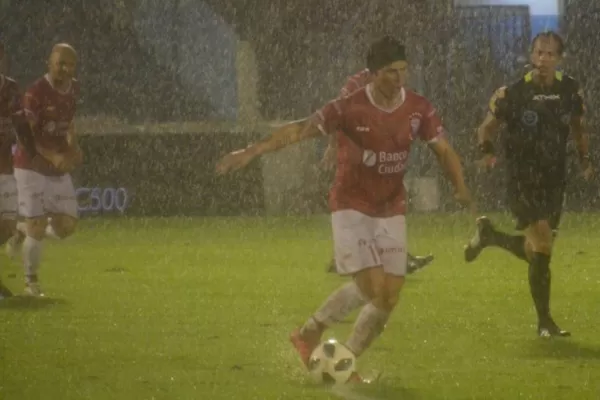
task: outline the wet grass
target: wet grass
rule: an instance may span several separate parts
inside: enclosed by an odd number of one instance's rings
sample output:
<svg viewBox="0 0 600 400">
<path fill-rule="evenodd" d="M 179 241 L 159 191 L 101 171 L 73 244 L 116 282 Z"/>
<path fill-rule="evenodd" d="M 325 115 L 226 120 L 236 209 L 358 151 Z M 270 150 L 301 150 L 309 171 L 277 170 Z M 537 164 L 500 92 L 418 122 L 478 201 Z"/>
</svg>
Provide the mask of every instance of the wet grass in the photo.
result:
<svg viewBox="0 0 600 400">
<path fill-rule="evenodd" d="M 553 262 L 553 308 L 557 322 L 574 333 L 571 339 L 544 341 L 535 336 L 535 319 L 527 288 L 526 265 L 493 248 L 472 264 L 462 262 L 462 244 L 473 231 L 465 215 L 416 215 L 409 217 L 409 247 L 414 253 L 434 252 L 437 260 L 427 269 L 409 278 L 399 306 L 379 341 L 360 359 L 359 368 L 366 375 L 381 370 L 381 382 L 368 388 L 334 392 L 309 384 L 287 340 L 288 332 L 306 318 L 343 279 L 323 272 L 332 251 L 328 218 L 126 219 L 84 221 L 77 235 L 65 242 L 47 242 L 41 280 L 48 297 L 42 300 L 19 297 L 0 302 L 0 400 L 45 399 L 336 399 L 594 399 L 600 398 L 600 339 L 597 333 L 600 276 L 598 236 L 599 215 L 570 215 L 565 218 Z M 13 290 L 22 290 L 20 266 L 0 256 L 2 280 Z M 352 325 L 345 322 L 328 334 L 344 340 Z M 498 225 L 511 228 L 510 220 L 497 215 Z"/>
</svg>

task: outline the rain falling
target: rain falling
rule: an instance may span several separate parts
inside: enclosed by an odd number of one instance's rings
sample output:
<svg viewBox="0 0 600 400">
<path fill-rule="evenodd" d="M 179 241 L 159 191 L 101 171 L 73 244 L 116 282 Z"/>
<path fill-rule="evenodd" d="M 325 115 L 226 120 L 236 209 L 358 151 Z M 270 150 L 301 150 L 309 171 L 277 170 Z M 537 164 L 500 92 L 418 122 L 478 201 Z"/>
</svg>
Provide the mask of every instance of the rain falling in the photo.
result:
<svg viewBox="0 0 600 400">
<path fill-rule="evenodd" d="M 596 329 L 600 277 L 596 234 L 600 221 L 596 101 L 600 3 L 589 0 L 285 0 L 58 0 L 44 3 L 0 0 L 0 246 L 0 338 L 0 399 L 565 399 L 599 399 L 600 345 Z"/>
</svg>

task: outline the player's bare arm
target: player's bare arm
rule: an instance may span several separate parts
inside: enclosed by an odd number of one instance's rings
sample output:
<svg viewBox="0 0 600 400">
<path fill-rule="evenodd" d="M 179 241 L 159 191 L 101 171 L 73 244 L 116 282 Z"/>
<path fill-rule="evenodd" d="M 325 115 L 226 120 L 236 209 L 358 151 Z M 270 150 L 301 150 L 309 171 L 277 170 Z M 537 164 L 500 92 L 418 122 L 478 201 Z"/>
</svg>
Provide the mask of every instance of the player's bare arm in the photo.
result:
<svg viewBox="0 0 600 400">
<path fill-rule="evenodd" d="M 439 138 L 434 142 L 430 143 L 430 147 L 436 156 L 439 163 L 441 165 L 452 184 L 455 189 L 456 199 L 463 205 L 471 207 L 472 205 L 472 200 L 470 192 L 465 182 L 460 158 L 454 149 L 445 138 Z"/>
<path fill-rule="evenodd" d="M 590 179 L 593 173 L 593 168 L 589 156 L 589 134 L 587 130 L 585 119 L 585 106 L 583 106 L 583 94 L 581 89 L 577 95 L 581 98 L 582 106 L 584 113 L 580 115 L 575 115 L 571 117 L 570 126 L 571 134 L 575 142 L 584 176 L 586 179 Z"/>
<path fill-rule="evenodd" d="M 292 144 L 314 137 L 321 135 L 320 127 L 311 119 L 306 119 L 289 123 L 278 128 L 267 138 L 249 146 L 244 149 L 237 150 L 228 154 L 217 163 L 217 174 L 223 174 L 235 171 L 245 167 L 253 160 L 257 157 L 263 154 L 277 151 Z"/>
<path fill-rule="evenodd" d="M 483 156 L 477 163 L 479 167 L 486 168 L 492 167 L 495 162 L 494 148 L 492 142 L 498 129 L 502 125 L 502 121 L 497 117 L 501 104 L 505 97 L 505 92 L 506 88 L 502 87 L 497 90 L 491 98 L 489 102 L 489 109 L 483 121 L 477 130 L 477 141 L 479 149 Z"/>
</svg>

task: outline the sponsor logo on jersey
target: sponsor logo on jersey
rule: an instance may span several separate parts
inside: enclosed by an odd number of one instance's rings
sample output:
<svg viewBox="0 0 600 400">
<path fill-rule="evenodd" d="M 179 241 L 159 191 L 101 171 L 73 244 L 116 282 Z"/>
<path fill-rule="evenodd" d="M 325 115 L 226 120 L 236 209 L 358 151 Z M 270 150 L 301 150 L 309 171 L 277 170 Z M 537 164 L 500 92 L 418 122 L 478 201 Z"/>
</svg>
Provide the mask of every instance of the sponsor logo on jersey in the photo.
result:
<svg viewBox="0 0 600 400">
<path fill-rule="evenodd" d="M 560 100 L 561 98 L 559 94 L 543 95 L 545 94 L 538 94 L 533 96 L 533 100 L 538 101 L 551 101 Z"/>
<path fill-rule="evenodd" d="M 381 151 L 377 153 L 371 150 L 364 150 L 362 160 L 364 165 L 368 167 L 375 167 L 377 164 L 377 171 L 381 174 L 394 174 L 403 172 L 406 167 L 406 163 L 409 153 L 408 151 L 390 152 Z"/>
<path fill-rule="evenodd" d="M 363 153 L 363 157 L 362 159 L 364 164 L 368 167 L 373 167 L 377 162 L 377 156 L 375 152 L 371 150 L 364 150 Z"/>
</svg>

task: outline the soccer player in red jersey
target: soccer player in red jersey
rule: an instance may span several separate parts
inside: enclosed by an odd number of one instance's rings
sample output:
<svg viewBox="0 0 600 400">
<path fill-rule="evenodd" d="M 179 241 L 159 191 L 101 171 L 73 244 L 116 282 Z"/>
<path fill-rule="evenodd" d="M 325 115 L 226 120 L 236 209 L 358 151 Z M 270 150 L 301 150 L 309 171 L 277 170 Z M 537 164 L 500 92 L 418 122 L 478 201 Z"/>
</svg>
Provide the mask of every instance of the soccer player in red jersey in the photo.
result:
<svg viewBox="0 0 600 400">
<path fill-rule="evenodd" d="M 432 105 L 423 97 L 405 88 L 408 69 L 404 46 L 392 38 L 386 37 L 372 44 L 367 57 L 368 69 L 373 76 L 371 83 L 346 96 L 333 100 L 305 122 L 302 131 L 283 130 L 263 141 L 227 155 L 217 164 L 217 172 L 222 174 L 242 167 L 261 154 L 277 150 L 293 143 L 323 134 L 337 134 L 338 161 L 335 180 L 330 193 L 330 202 L 335 253 L 339 274 L 353 276 L 353 280 L 334 292 L 303 326 L 292 333 L 291 340 L 304 363 L 308 364 L 310 356 L 326 328 L 343 318 L 356 307 L 364 304 L 356 320 L 353 331 L 345 344 L 356 356 L 360 356 L 381 332 L 398 301 L 406 270 L 406 229 L 404 217 L 406 206 L 403 178 L 412 141 L 419 139 L 427 142 L 451 180 L 456 191 L 456 199 L 468 206 L 472 205 L 470 193 L 464 181 L 460 159 L 444 136 L 444 129 Z M 353 374 L 352 381 L 363 382 L 358 374 Z"/>
<path fill-rule="evenodd" d="M 349 95 L 355 91 L 361 89 L 372 81 L 373 75 L 368 68 L 362 70 L 355 74 L 349 77 L 340 91 L 340 97 L 344 97 Z M 424 256 L 416 256 L 412 254 L 407 250 L 407 273 L 411 274 L 423 268 L 432 262 L 435 257 L 431 254 Z M 329 142 L 321 163 L 326 168 L 334 168 L 337 160 L 336 141 L 336 135 L 329 135 Z M 337 263 L 334 257 L 330 262 L 327 268 L 327 272 L 336 272 Z M 298 121 L 294 122 L 298 129 L 302 129 L 302 124 Z"/>
<path fill-rule="evenodd" d="M 22 104 L 27 124 L 19 132 L 24 139 L 27 135 L 22 131 L 28 129 L 33 146 L 31 150 L 20 136 L 14 158 L 14 174 L 17 182 L 19 209 L 19 214 L 26 220 L 18 226 L 25 236 L 23 243 L 23 258 L 26 282 L 26 293 L 36 296 L 44 296 L 38 281 L 38 272 L 41 256 L 43 239 L 47 236 L 57 238 L 65 238 L 74 232 L 78 219 L 77 205 L 74 187 L 69 173 L 82 161 L 82 153 L 77 143 L 73 121 L 76 109 L 76 101 L 79 91 L 79 84 L 74 78 L 78 55 L 70 45 L 62 43 L 54 46 L 51 52 L 48 63 L 49 71 L 29 87 L 24 94 Z"/>
<path fill-rule="evenodd" d="M 0 40 L 0 244 L 3 244 L 15 234 L 17 207 L 17 189 L 15 180 L 13 175 L 12 154 L 12 149 L 15 142 L 15 134 L 12 119 L 12 115 L 19 110 L 19 89 L 17 83 L 12 79 L 4 74 L 6 67 L 5 50 L 4 43 Z M 0 282 L 0 299 L 11 296 L 11 292 Z"/>
<path fill-rule="evenodd" d="M 339 97 L 345 97 L 357 90 L 362 88 L 371 82 L 373 76 L 368 69 L 364 69 L 349 77 L 340 91 Z M 423 268 L 432 262 L 435 257 L 431 254 L 424 256 L 416 256 L 407 251 L 407 273 L 411 274 Z M 329 136 L 329 144 L 321 162 L 322 166 L 329 169 L 333 169 L 337 163 L 336 138 L 336 133 Z M 291 135 L 299 133 L 303 129 L 306 119 L 296 120 L 280 127 L 273 133 L 274 136 L 285 135 Z M 327 265 L 327 272 L 335 273 L 337 269 L 337 264 L 334 257 Z"/>
</svg>

